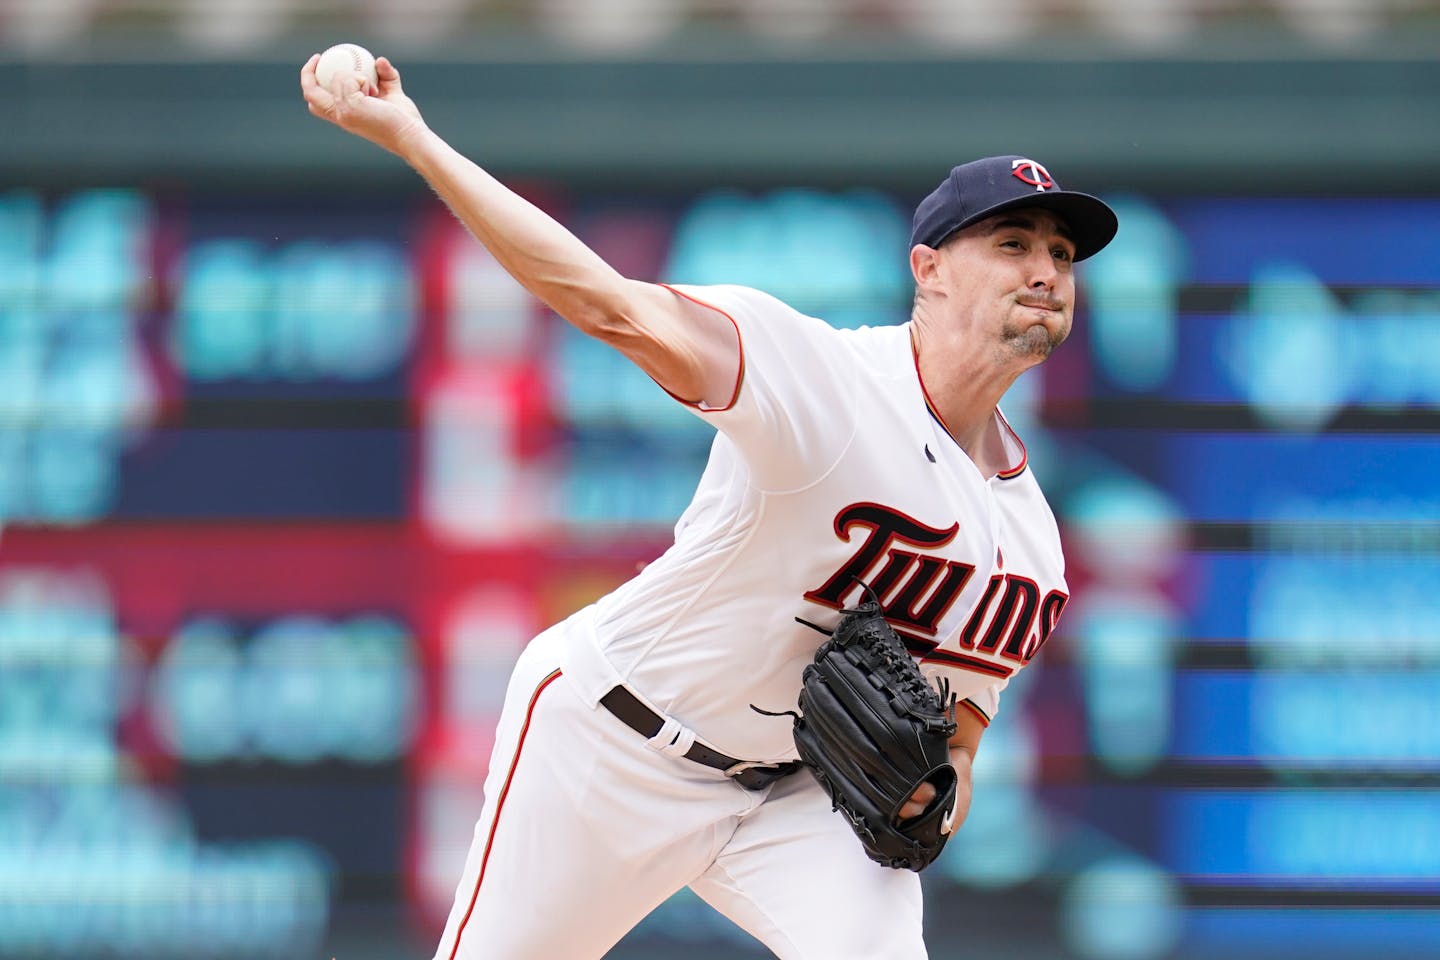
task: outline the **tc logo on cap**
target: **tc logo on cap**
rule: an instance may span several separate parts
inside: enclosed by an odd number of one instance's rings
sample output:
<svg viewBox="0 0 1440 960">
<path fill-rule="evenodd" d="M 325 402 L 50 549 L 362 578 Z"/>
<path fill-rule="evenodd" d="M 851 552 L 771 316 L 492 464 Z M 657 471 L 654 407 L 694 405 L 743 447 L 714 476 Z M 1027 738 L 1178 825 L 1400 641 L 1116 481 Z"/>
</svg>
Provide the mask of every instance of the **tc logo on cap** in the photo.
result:
<svg viewBox="0 0 1440 960">
<path fill-rule="evenodd" d="M 1054 188 L 1056 185 L 1053 179 L 1044 166 L 1032 160 L 1023 158 L 1012 161 L 1012 175 L 1026 183 L 1036 187 L 1037 191 L 1042 192 L 1048 188 Z"/>
</svg>

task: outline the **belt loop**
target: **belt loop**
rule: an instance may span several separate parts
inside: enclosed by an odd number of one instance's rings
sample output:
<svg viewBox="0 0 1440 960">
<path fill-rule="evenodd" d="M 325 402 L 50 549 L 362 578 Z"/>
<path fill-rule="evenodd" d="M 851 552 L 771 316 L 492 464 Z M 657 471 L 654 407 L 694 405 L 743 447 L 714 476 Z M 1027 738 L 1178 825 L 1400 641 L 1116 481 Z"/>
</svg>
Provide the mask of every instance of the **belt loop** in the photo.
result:
<svg viewBox="0 0 1440 960">
<path fill-rule="evenodd" d="M 647 746 L 664 756 L 683 759 L 696 740 L 696 734 L 673 718 L 666 717 L 660 730 L 652 737 L 647 740 Z"/>
<path fill-rule="evenodd" d="M 800 766 L 799 761 L 772 763 L 737 760 L 699 743 L 696 733 L 673 718 L 657 713 L 623 685 L 617 685 L 599 698 L 598 704 L 645 738 L 647 747 L 667 757 L 685 759 L 723 772 L 725 776 L 747 789 L 759 790 L 780 778 L 794 773 Z"/>
</svg>

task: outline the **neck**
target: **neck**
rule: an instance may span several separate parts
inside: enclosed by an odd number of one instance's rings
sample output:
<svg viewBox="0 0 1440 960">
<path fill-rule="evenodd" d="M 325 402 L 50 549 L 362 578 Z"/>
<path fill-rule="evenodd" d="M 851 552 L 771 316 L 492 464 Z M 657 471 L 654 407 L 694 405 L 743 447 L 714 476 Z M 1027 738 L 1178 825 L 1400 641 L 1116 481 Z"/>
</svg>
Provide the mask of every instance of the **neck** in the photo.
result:
<svg viewBox="0 0 1440 960">
<path fill-rule="evenodd" d="M 1003 444 L 996 426 L 995 414 L 999 401 L 1022 371 L 1007 369 L 995 363 L 993 356 L 985 356 L 975 345 L 957 341 L 945 341 L 927 334 L 925 325 L 911 322 L 911 336 L 921 383 L 928 399 L 950 434 L 982 472 L 994 473 L 1006 467 Z"/>
</svg>

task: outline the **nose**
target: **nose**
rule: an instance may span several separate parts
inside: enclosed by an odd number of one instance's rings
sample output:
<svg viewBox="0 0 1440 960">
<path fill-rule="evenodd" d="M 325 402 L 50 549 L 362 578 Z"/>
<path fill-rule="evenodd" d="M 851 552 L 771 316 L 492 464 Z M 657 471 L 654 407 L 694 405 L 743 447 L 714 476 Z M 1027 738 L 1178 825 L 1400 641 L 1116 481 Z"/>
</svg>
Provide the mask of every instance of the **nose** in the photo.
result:
<svg viewBox="0 0 1440 960">
<path fill-rule="evenodd" d="M 1054 259 L 1048 251 L 1042 251 L 1042 255 L 1031 258 L 1031 265 L 1029 285 L 1031 289 L 1040 290 L 1050 290 L 1054 287 L 1059 271 Z"/>
</svg>

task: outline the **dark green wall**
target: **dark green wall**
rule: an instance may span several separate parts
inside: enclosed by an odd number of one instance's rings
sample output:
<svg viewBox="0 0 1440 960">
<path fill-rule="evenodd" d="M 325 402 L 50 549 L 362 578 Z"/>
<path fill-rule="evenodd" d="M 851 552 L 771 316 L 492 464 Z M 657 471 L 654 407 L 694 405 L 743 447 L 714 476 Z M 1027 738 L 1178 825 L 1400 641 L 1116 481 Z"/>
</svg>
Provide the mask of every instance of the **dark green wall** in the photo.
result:
<svg viewBox="0 0 1440 960">
<path fill-rule="evenodd" d="M 500 175 L 561 176 L 571 182 L 698 182 L 926 184 L 951 163 L 988 152 L 1030 154 L 1090 188 L 1359 192 L 1430 192 L 1440 153 L 1440 58 L 1231 60 L 1216 57 L 1169 61 L 1149 59 L 907 60 L 824 62 L 716 58 L 705 62 L 434 62 L 405 65 L 406 84 L 435 129 Z M 308 117 L 298 91 L 296 61 L 229 63 L 4 63 L 10 90 L 0 105 L 0 176 L 5 183 L 147 182 L 174 177 L 205 184 L 283 180 L 388 186 L 412 182 L 399 162 Z"/>
</svg>

